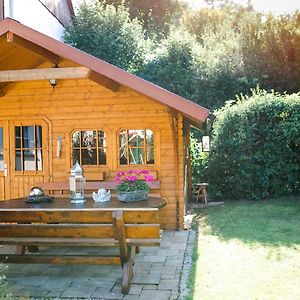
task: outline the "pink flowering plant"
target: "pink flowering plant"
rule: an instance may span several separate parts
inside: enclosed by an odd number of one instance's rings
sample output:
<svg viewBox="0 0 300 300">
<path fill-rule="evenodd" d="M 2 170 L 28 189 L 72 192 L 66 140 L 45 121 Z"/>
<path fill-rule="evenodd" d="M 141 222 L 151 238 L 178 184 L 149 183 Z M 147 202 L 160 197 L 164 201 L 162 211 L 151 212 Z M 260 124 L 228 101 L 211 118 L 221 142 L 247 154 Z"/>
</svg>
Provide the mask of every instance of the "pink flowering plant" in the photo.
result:
<svg viewBox="0 0 300 300">
<path fill-rule="evenodd" d="M 115 181 L 117 184 L 116 191 L 119 192 L 124 192 L 139 191 L 141 190 L 149 192 L 150 188 L 150 187 L 147 182 L 150 182 L 154 180 L 153 176 L 149 174 L 150 173 L 146 170 L 130 170 L 126 172 L 118 171 L 116 177 L 115 176 Z"/>
</svg>

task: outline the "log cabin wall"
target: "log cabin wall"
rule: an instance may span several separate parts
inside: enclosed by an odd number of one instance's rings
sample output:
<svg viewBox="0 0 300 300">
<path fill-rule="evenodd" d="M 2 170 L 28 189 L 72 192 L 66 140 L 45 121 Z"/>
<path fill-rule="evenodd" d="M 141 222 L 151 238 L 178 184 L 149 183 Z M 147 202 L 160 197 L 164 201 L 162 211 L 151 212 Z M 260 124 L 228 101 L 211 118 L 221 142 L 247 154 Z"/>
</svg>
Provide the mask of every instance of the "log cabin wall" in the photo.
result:
<svg viewBox="0 0 300 300">
<path fill-rule="evenodd" d="M 106 166 L 93 167 L 93 172 L 98 171 L 107 174 L 106 180 L 112 180 L 113 176 L 118 170 L 139 169 L 143 168 L 157 172 L 157 176 L 161 183 L 161 195 L 167 201 L 167 206 L 161 210 L 161 224 L 164 229 L 183 228 L 184 200 L 184 164 L 183 133 L 183 117 L 180 113 L 173 114 L 164 106 L 126 87 L 120 87 L 116 93 L 87 79 L 79 80 L 59 80 L 57 86 L 53 89 L 47 80 L 12 83 L 5 87 L 5 95 L 0 98 L 0 122 L 9 122 L 13 124 L 30 124 L 31 120 L 41 121 L 48 131 L 46 135 L 49 147 L 47 147 L 44 161 L 46 170 L 42 177 L 10 178 L 10 181 L 2 185 L 0 196 L 3 200 L 3 189 L 10 190 L 7 194 L 11 198 L 27 195 L 33 184 L 41 180 L 48 181 L 64 181 L 68 180 L 71 164 L 71 132 L 77 130 L 101 129 L 107 133 L 107 162 Z M 146 129 L 153 130 L 155 141 L 155 165 L 120 166 L 118 152 L 118 134 L 121 129 Z M 62 142 L 61 155 L 57 157 L 57 139 L 60 135 Z M 85 172 L 91 172 L 86 168 Z"/>
</svg>

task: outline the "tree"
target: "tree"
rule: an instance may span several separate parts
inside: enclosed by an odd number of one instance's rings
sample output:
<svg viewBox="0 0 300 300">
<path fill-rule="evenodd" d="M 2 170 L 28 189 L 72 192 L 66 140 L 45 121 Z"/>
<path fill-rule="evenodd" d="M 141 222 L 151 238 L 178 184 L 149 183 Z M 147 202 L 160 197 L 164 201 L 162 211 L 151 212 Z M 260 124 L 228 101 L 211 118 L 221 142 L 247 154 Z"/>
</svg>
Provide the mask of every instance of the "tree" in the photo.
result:
<svg viewBox="0 0 300 300">
<path fill-rule="evenodd" d="M 137 18 L 141 20 L 147 36 L 149 36 L 160 39 L 166 37 L 169 33 L 171 23 L 172 24 L 180 19 L 184 7 L 186 7 L 183 2 L 176 0 L 148 0 L 144 1 L 138 0 L 106 0 L 105 2 L 112 5 L 116 6 L 124 4 L 124 6 L 128 8 L 130 15 L 131 19 Z"/>
<path fill-rule="evenodd" d="M 105 5 L 103 1 L 98 1 L 93 4 L 82 4 L 74 20 L 74 24 L 66 30 L 64 38 L 66 42 L 77 48 L 93 55 L 119 67 L 129 71 L 134 72 L 142 67 L 146 53 L 146 50 L 149 46 L 149 42 L 145 38 L 142 25 L 137 19 L 131 20 L 128 11 L 124 6 L 120 5 L 116 7 L 111 5 Z"/>
</svg>

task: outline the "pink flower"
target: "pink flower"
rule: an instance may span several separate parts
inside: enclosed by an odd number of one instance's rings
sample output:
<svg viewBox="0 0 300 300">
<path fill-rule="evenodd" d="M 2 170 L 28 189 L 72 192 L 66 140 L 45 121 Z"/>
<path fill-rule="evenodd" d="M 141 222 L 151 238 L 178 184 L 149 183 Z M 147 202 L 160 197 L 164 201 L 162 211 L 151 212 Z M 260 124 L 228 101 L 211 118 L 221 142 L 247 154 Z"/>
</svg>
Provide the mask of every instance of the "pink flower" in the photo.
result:
<svg viewBox="0 0 300 300">
<path fill-rule="evenodd" d="M 130 178 L 130 182 L 131 181 L 133 182 L 137 180 L 137 177 L 135 176 L 131 176 Z"/>
<path fill-rule="evenodd" d="M 151 175 L 145 175 L 144 179 L 146 180 L 144 181 L 150 182 L 154 180 L 154 177 Z"/>
<path fill-rule="evenodd" d="M 115 177 L 115 182 L 118 183 L 122 182 L 121 181 L 121 178 L 118 176 Z"/>
</svg>

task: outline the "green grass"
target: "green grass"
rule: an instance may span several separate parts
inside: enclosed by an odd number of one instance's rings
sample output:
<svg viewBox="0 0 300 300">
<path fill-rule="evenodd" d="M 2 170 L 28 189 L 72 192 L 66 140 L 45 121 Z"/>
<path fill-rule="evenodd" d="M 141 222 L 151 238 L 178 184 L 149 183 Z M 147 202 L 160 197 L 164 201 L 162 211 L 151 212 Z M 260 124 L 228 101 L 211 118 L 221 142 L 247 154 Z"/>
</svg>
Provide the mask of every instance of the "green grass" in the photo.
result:
<svg viewBox="0 0 300 300">
<path fill-rule="evenodd" d="M 191 294 L 185 299 L 206 300 L 232 300 L 265 300 L 281 299 L 288 300 L 300 299 L 300 197 L 293 197 L 255 202 L 245 201 L 226 202 L 220 206 L 216 206 L 193 212 L 198 234 L 194 252 L 194 263 L 190 278 Z"/>
</svg>

